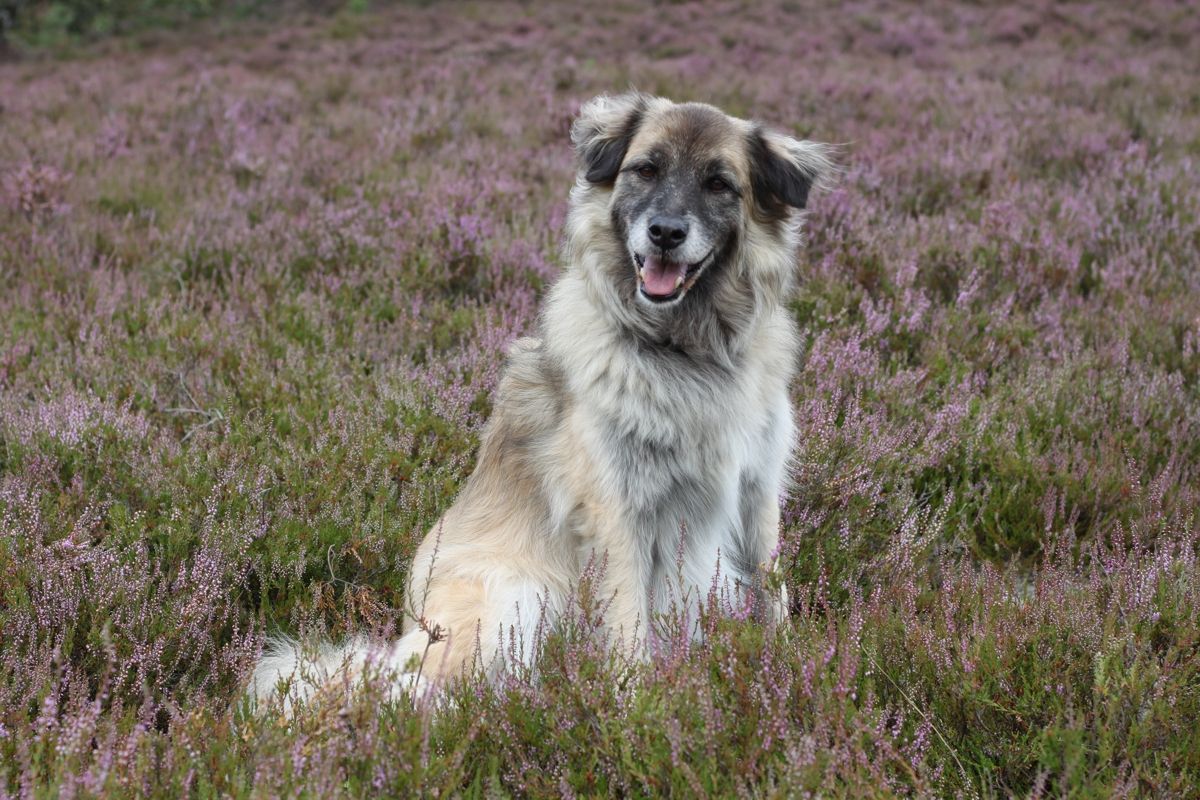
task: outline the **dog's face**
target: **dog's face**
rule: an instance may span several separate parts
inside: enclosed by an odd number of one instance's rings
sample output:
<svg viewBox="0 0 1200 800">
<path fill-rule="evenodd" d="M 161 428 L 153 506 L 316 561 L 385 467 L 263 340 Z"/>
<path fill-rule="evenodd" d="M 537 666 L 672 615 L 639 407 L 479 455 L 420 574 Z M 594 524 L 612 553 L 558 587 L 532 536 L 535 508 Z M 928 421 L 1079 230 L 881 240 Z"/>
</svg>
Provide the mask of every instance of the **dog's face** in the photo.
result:
<svg viewBox="0 0 1200 800">
<path fill-rule="evenodd" d="M 599 97 L 585 105 L 571 133 L 580 157 L 580 188 L 595 215 L 604 202 L 607 219 L 592 222 L 606 228 L 616 257 L 607 260 L 605 268 L 622 298 L 642 309 L 642 315 L 664 314 L 698 301 L 691 296 L 714 298 L 725 283 L 726 293 L 751 291 L 756 276 L 747 274 L 748 248 L 754 243 L 790 258 L 796 246 L 796 211 L 804 207 L 810 189 L 829 166 L 821 146 L 794 140 L 701 104 L 675 104 L 667 100 L 633 93 L 612 98 Z"/>
<path fill-rule="evenodd" d="M 643 121 L 630 143 L 613 185 L 612 214 L 614 226 L 622 233 L 637 279 L 637 299 L 655 305 L 678 304 L 714 262 L 726 256 L 736 241 L 747 209 L 741 198 L 749 188 L 745 183 L 745 156 L 738 131 L 724 114 L 702 107 L 677 107 Z"/>
</svg>

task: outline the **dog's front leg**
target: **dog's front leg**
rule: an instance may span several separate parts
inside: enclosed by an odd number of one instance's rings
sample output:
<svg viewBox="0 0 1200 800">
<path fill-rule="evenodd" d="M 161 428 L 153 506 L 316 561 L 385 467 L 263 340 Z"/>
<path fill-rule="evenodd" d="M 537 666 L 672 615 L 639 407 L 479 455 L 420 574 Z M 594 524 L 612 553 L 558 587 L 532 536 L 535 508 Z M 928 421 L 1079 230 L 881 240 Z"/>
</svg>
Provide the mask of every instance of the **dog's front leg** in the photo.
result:
<svg viewBox="0 0 1200 800">
<path fill-rule="evenodd" d="M 734 561 L 743 579 L 755 593 L 762 615 L 777 622 L 787 617 L 788 611 L 786 588 L 781 584 L 779 591 L 769 591 L 768 587 L 777 568 L 776 559 L 780 536 L 780 510 L 778 498 L 767 489 L 761 481 L 743 477 L 740 498 L 741 529 L 735 538 L 733 551 Z"/>
<path fill-rule="evenodd" d="M 780 526 L 780 507 L 777 497 L 770 497 L 765 500 L 761 510 L 758 537 L 763 558 L 758 564 L 759 574 L 757 578 L 764 589 L 764 610 L 767 617 L 779 623 L 787 619 L 790 613 L 787 589 L 780 566 L 778 555 L 781 531 Z M 778 590 L 771 591 L 769 587 L 774 581 L 778 581 Z"/>
<path fill-rule="evenodd" d="M 590 536 L 585 536 L 586 558 L 602 559 L 603 569 L 598 581 L 597 600 L 604 605 L 604 622 L 614 639 L 613 643 L 626 650 L 634 651 L 639 650 L 645 638 L 649 610 L 648 601 L 651 572 L 650 548 L 645 537 L 639 535 L 637 530 L 621 523 L 609 509 L 591 519 Z"/>
</svg>

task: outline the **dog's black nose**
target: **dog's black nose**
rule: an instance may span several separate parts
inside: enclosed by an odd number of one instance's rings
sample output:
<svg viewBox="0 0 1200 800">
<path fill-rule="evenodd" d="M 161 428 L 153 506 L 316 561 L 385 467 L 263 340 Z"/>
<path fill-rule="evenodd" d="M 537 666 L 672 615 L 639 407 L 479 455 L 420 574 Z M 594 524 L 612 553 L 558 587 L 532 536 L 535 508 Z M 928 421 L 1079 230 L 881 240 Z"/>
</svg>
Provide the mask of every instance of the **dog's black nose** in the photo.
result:
<svg viewBox="0 0 1200 800">
<path fill-rule="evenodd" d="M 686 238 L 688 231 L 688 223 L 683 219 L 678 217 L 659 215 L 650 220 L 648 232 L 652 243 L 663 250 L 669 250 L 681 244 Z"/>
</svg>

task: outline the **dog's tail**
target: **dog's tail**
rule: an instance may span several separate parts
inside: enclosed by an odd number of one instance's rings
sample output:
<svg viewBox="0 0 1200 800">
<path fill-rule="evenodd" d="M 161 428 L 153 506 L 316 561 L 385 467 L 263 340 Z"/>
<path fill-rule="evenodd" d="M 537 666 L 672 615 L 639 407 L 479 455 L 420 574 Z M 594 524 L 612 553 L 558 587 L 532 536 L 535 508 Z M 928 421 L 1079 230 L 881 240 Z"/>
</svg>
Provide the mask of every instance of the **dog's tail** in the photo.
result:
<svg viewBox="0 0 1200 800">
<path fill-rule="evenodd" d="M 336 687 L 348 692 L 356 687 L 367 672 L 384 676 L 389 684 L 389 695 L 398 692 L 413 694 L 429 689 L 430 685 L 423 675 L 406 670 L 413 652 L 423 645 L 424 633 L 417 631 L 390 643 L 375 641 L 365 636 L 356 636 L 338 645 L 325 641 L 307 644 L 285 636 L 268 637 L 247 689 L 260 711 L 279 702 L 284 713 L 290 715 L 297 706 L 309 703 L 321 691 Z"/>
<path fill-rule="evenodd" d="M 366 637 L 356 637 L 340 645 L 324 642 L 306 645 L 285 635 L 267 638 L 262 655 L 253 672 L 248 692 L 255 700 L 258 708 L 263 708 L 276 701 L 281 701 L 285 712 L 290 712 L 296 704 L 306 704 L 322 688 L 341 678 L 345 684 L 356 681 L 373 650 Z"/>
</svg>

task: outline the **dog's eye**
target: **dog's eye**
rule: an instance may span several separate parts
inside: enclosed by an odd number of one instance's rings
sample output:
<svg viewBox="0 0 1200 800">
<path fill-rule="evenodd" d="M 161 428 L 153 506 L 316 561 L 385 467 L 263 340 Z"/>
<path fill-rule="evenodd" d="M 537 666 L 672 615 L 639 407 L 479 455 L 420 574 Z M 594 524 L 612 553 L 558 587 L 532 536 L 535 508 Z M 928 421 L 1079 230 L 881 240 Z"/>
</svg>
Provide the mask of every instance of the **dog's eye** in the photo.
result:
<svg viewBox="0 0 1200 800">
<path fill-rule="evenodd" d="M 643 164 L 636 169 L 637 174 L 644 179 L 652 179 L 657 176 L 657 171 L 656 167 L 650 164 Z"/>
<path fill-rule="evenodd" d="M 726 181 L 719 177 L 712 177 L 707 181 L 706 186 L 707 189 L 715 193 L 722 193 L 727 191 L 731 188 Z"/>
</svg>

